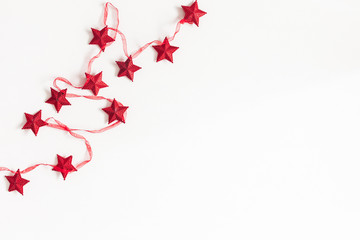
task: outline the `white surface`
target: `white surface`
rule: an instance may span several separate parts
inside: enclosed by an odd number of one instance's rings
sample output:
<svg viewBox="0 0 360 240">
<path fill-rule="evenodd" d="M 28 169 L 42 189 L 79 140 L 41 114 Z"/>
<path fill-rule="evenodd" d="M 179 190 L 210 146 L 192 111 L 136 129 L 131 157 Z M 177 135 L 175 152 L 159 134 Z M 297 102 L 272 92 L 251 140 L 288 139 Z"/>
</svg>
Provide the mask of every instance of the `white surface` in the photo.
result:
<svg viewBox="0 0 360 240">
<path fill-rule="evenodd" d="M 311 0 L 295 1 L 279 0 L 227 1 L 199 0 L 199 7 L 209 13 L 200 20 L 200 27 L 185 25 L 172 45 L 181 47 L 174 55 L 174 63 L 155 63 L 155 52 L 150 48 L 134 62 L 144 68 L 136 73 L 134 83 L 115 76 L 118 70 L 114 60 L 123 59 L 120 41 L 107 49 L 104 56 L 94 64 L 94 72 L 104 70 L 104 79 L 111 87 L 100 91 L 101 95 L 113 97 L 130 106 L 126 125 L 100 135 L 87 135 L 94 149 L 94 160 L 64 182 L 59 175 L 46 168 L 40 168 L 23 176 L 32 181 L 24 187 L 25 196 L 7 192 L 8 184 L 4 177 L 0 182 L 1 215 L 0 220 L 0 239 L 122 239 L 126 240 L 243 239 L 249 240 L 277 239 L 359 239 L 360 165 L 360 82 L 360 2 L 355 0 Z M 41 108 L 45 117 L 54 116 L 74 127 L 100 128 L 106 123 L 106 116 L 100 110 L 106 103 L 72 99 L 73 107 L 64 107 L 60 115 L 56 114 L 52 106 L 44 103 L 49 96 L 48 90 L 56 76 L 66 77 L 82 85 L 87 60 L 99 50 L 87 44 L 91 39 L 90 27 L 102 28 L 103 1 L 68 0 L 56 1 L 34 0 L 2 1 L 0 9 L 1 82 L 0 165 L 23 168 L 37 162 L 56 163 L 55 154 L 74 155 L 74 161 L 84 160 L 84 144 L 56 130 L 41 128 L 38 137 L 20 129 L 24 121 L 23 112 L 33 113 Z M 160 39 L 173 32 L 182 5 L 191 1 L 160 0 L 144 1 L 122 0 L 113 2 L 120 9 L 122 29 L 128 38 L 129 47 L 132 51 L 150 40 Z"/>
</svg>

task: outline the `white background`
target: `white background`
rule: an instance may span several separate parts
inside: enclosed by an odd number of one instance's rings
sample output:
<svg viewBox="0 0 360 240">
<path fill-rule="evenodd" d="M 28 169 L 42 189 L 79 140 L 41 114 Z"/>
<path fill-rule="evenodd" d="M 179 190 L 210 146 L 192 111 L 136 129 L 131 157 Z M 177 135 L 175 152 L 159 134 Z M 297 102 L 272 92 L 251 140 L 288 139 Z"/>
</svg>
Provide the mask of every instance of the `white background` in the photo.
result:
<svg viewBox="0 0 360 240">
<path fill-rule="evenodd" d="M 199 0 L 199 8 L 209 13 L 200 19 L 200 27 L 186 24 L 172 44 L 181 48 L 174 54 L 174 64 L 155 61 L 156 53 L 151 47 L 134 61 L 144 69 L 137 72 L 133 83 L 125 78 L 117 78 L 116 60 L 124 60 L 120 41 L 111 46 L 94 66 L 93 72 L 104 71 L 104 80 L 111 87 L 100 90 L 100 95 L 112 97 L 129 106 L 127 123 L 109 132 L 87 136 L 94 149 L 94 160 L 77 172 L 69 174 L 66 181 L 57 173 L 44 166 L 22 176 L 31 182 L 24 187 L 24 196 L 7 190 L 8 184 L 2 172 L 0 179 L 0 239 L 121 239 L 125 240 L 274 239 L 359 239 L 360 209 L 360 92 L 360 2 L 356 0 L 255 0 L 249 1 L 221 0 Z M 23 169 L 31 164 L 41 162 L 56 163 L 56 154 L 74 156 L 74 162 L 85 160 L 85 148 L 82 142 L 56 130 L 41 127 L 38 136 L 20 129 L 25 122 L 23 112 L 34 113 L 42 108 L 44 117 L 54 116 L 72 127 L 95 129 L 106 125 L 107 115 L 100 110 L 107 104 L 71 98 L 72 107 L 64 107 L 57 115 L 52 105 L 45 104 L 53 78 L 60 76 L 66 77 L 76 84 L 83 84 L 87 61 L 99 48 L 87 44 L 92 38 L 90 27 L 102 29 L 103 0 L 67 0 L 58 1 L 40 0 L 1 0 L 0 11 L 0 67 L 1 71 L 0 166 Z M 113 2 L 120 10 L 120 28 L 127 35 L 130 53 L 150 40 L 161 39 L 173 32 L 177 21 L 183 16 L 180 5 L 189 5 L 192 1 L 160 0 L 118 0 Z M 109 26 L 114 24 L 114 18 L 110 17 Z"/>
</svg>

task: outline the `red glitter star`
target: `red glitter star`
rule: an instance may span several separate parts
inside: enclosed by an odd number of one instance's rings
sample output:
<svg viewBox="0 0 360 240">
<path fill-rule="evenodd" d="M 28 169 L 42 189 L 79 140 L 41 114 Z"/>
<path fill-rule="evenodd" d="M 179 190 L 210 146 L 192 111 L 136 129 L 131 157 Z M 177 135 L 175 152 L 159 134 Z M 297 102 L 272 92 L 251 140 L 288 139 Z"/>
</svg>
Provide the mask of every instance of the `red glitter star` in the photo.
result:
<svg viewBox="0 0 360 240">
<path fill-rule="evenodd" d="M 114 121 L 117 120 L 121 122 L 125 123 L 125 119 L 124 115 L 125 111 L 129 108 L 127 106 L 123 106 L 122 104 L 118 102 L 114 99 L 110 107 L 105 108 L 101 109 L 106 112 L 109 116 L 108 124 L 109 122 L 109 124 Z"/>
<path fill-rule="evenodd" d="M 126 76 L 127 77 L 132 81 L 133 81 L 134 75 L 135 72 L 141 69 L 142 68 L 133 64 L 132 57 L 130 56 L 125 62 L 117 61 L 116 62 L 120 69 L 119 74 L 118 72 L 118 77 Z"/>
<path fill-rule="evenodd" d="M 4 176 L 6 177 L 10 184 L 8 190 L 10 192 L 15 190 L 22 194 L 23 196 L 23 186 L 27 184 L 30 181 L 21 177 L 20 171 L 18 169 L 17 172 L 12 176 Z"/>
<path fill-rule="evenodd" d="M 55 89 L 51 88 L 50 87 L 51 91 L 51 96 L 46 102 L 46 103 L 53 104 L 58 112 L 59 112 L 62 106 L 65 105 L 71 105 L 67 99 L 66 100 L 66 95 L 67 89 L 59 90 L 61 91 L 56 91 Z"/>
<path fill-rule="evenodd" d="M 178 49 L 178 47 L 172 46 L 169 44 L 169 42 L 167 38 L 165 38 L 163 43 L 160 45 L 156 45 L 152 47 L 157 51 L 158 55 L 157 58 L 157 62 L 161 61 L 161 60 L 165 59 L 171 62 L 173 62 L 173 58 L 172 54 Z"/>
<path fill-rule="evenodd" d="M 25 114 L 27 122 L 25 124 L 22 129 L 31 129 L 34 133 L 36 136 L 38 132 L 40 127 L 47 125 L 47 123 L 41 119 L 41 110 L 39 111 L 33 115 L 26 113 Z"/>
<path fill-rule="evenodd" d="M 207 13 L 203 11 L 198 8 L 198 4 L 196 0 L 191 6 L 180 6 L 182 7 L 185 14 L 184 18 L 182 19 L 186 22 L 190 24 L 195 23 L 198 27 L 199 25 L 199 18 L 206 14 Z"/>
<path fill-rule="evenodd" d="M 92 28 L 91 27 L 94 37 L 89 44 L 94 44 L 98 45 L 101 49 L 103 51 L 104 51 L 108 43 L 115 41 L 115 40 L 108 35 L 108 27 L 106 27 L 101 30 L 100 31 Z"/>
<path fill-rule="evenodd" d="M 58 155 L 57 156 L 58 163 L 53 169 L 53 171 L 57 171 L 61 173 L 64 179 L 65 180 L 68 173 L 70 172 L 77 171 L 77 170 L 72 164 L 72 156 L 70 156 L 66 158 L 62 157 Z"/>
<path fill-rule="evenodd" d="M 108 87 L 108 85 L 102 81 L 102 72 L 99 73 L 95 75 L 91 75 L 87 73 L 86 74 L 87 81 L 86 82 L 83 87 L 83 89 L 87 89 L 91 90 L 94 94 L 95 95 L 97 95 L 100 89 L 103 88 Z"/>
</svg>

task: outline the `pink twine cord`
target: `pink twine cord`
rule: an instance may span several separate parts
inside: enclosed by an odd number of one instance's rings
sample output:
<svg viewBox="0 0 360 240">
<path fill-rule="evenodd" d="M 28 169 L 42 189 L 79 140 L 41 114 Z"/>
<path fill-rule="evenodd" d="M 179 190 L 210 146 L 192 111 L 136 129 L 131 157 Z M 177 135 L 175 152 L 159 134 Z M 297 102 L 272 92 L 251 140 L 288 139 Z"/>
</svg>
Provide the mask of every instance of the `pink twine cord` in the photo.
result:
<svg viewBox="0 0 360 240">
<path fill-rule="evenodd" d="M 91 69 L 93 64 L 95 60 L 101 56 L 102 52 L 102 50 L 100 50 L 98 54 L 91 58 L 88 64 L 88 66 L 87 73 L 89 74 L 91 73 Z"/>
<path fill-rule="evenodd" d="M 85 144 L 89 158 L 79 163 L 74 168 L 78 169 L 82 167 L 91 161 L 93 157 L 93 153 L 92 148 L 89 141 L 83 136 L 77 133 L 74 132 L 77 131 L 83 131 L 91 133 L 101 133 L 109 130 L 116 127 L 122 123 L 118 121 L 106 127 L 100 129 L 94 130 L 80 129 L 76 129 L 70 128 L 64 124 L 57 120 L 52 117 L 49 118 L 44 121 L 48 123 L 46 126 L 56 129 L 65 131 L 67 132 L 75 138 L 83 140 Z M 20 171 L 21 174 L 25 174 L 32 171 L 33 170 L 40 166 L 44 166 L 55 167 L 55 165 L 43 163 L 38 163 L 40 164 L 36 164 L 29 167 L 24 170 Z M 10 169 L 5 167 L 0 167 L 0 171 L 7 171 L 12 173 L 16 173 L 16 171 Z M 52 120 L 56 123 L 51 123 L 48 121 Z"/>
<path fill-rule="evenodd" d="M 107 28 L 110 30 L 115 31 L 115 35 L 119 34 L 122 40 L 123 48 L 124 53 L 126 57 L 129 57 L 127 46 L 127 41 L 125 36 L 120 30 L 112 28 Z"/>
<path fill-rule="evenodd" d="M 102 96 L 88 95 L 80 95 L 71 93 L 67 93 L 66 96 L 66 97 L 73 98 L 78 98 L 80 97 L 89 99 L 94 100 L 106 100 L 110 102 L 112 102 L 112 99 L 106 98 Z M 76 86 L 75 86 L 68 80 L 64 78 L 60 77 L 59 77 L 54 80 L 53 85 L 58 91 L 62 90 L 57 84 L 58 80 L 59 81 L 63 82 L 70 86 L 77 89 L 82 89 L 82 87 Z"/>
<path fill-rule="evenodd" d="M 49 120 L 53 120 L 57 123 L 56 124 L 48 123 L 48 126 L 53 128 L 62 130 L 67 132 L 73 136 L 74 137 L 83 140 L 86 146 L 87 152 L 90 158 L 79 163 L 74 167 L 77 169 L 78 169 L 82 167 L 92 160 L 93 156 L 93 152 L 90 144 L 88 140 L 83 136 L 72 131 L 75 131 L 71 129 L 64 124 L 57 120 L 53 118 L 49 118 L 44 121 L 48 122 Z"/>
<path fill-rule="evenodd" d="M 107 26 L 107 21 L 108 17 L 109 7 L 110 6 L 115 10 L 116 14 L 116 25 L 115 29 L 118 29 L 119 27 L 120 20 L 119 19 L 119 10 L 113 5 L 109 2 L 108 1 L 105 5 L 104 12 L 104 19 L 103 21 L 105 26 Z M 91 58 L 88 64 L 87 73 L 90 74 L 91 72 L 92 66 L 95 60 L 101 56 L 102 52 L 101 49 L 98 54 Z M 127 47 L 125 35 L 121 33 L 122 34 L 120 34 L 124 44 L 124 51 L 126 56 L 128 56 L 127 53 Z M 116 40 L 117 35 L 116 32 L 112 38 L 115 40 Z M 116 41 L 109 43 L 106 45 L 107 47 L 114 43 Z M 110 29 L 114 29 L 112 28 L 107 28 Z"/>
</svg>

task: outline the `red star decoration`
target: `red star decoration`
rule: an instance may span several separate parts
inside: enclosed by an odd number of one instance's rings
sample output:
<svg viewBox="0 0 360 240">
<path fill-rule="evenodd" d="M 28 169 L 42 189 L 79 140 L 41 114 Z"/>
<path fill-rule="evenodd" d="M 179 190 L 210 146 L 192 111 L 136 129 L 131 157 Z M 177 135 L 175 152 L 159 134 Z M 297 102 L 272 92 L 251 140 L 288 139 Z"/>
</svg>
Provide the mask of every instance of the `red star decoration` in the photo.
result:
<svg viewBox="0 0 360 240">
<path fill-rule="evenodd" d="M 53 171 L 57 171 L 61 173 L 64 179 L 65 180 L 68 173 L 70 172 L 77 171 L 77 170 L 72 164 L 72 156 L 70 156 L 66 158 L 62 157 L 58 155 L 57 156 L 58 163 L 53 169 Z"/>
<path fill-rule="evenodd" d="M 41 119 L 41 110 L 39 111 L 33 115 L 26 113 L 25 114 L 27 122 L 25 124 L 22 129 L 31 129 L 34 133 L 36 136 L 38 132 L 40 127 L 47 125 L 47 123 Z"/>
<path fill-rule="evenodd" d="M 66 95 L 67 89 L 59 90 L 61 91 L 56 91 L 55 89 L 51 88 L 50 87 L 51 91 L 51 96 L 46 102 L 46 103 L 53 104 L 58 112 L 59 112 L 63 105 L 71 105 L 67 99 L 66 100 Z"/>
<path fill-rule="evenodd" d="M 87 81 L 86 82 L 83 87 L 83 89 L 87 89 L 91 90 L 94 94 L 95 95 L 97 95 L 100 89 L 103 88 L 108 87 L 108 85 L 102 81 L 102 72 L 99 73 L 95 75 L 91 75 L 87 73 L 86 74 Z"/>
<path fill-rule="evenodd" d="M 9 182 L 10 184 L 8 191 L 10 192 L 15 190 L 22 194 L 23 196 L 23 186 L 27 184 L 30 181 L 21 177 L 20 171 L 18 169 L 17 172 L 12 176 L 5 176 Z"/>
<path fill-rule="evenodd" d="M 157 62 L 161 61 L 161 60 L 165 59 L 173 63 L 173 58 L 172 54 L 178 49 L 178 47 L 172 46 L 169 44 L 169 42 L 167 38 L 165 38 L 163 43 L 160 45 L 156 45 L 152 47 L 157 51 L 158 55 L 157 58 Z"/>
<path fill-rule="evenodd" d="M 180 6 L 182 7 L 185 14 L 184 18 L 182 19 L 186 22 L 190 24 L 195 23 L 198 27 L 199 25 L 199 18 L 206 14 L 207 13 L 203 11 L 198 8 L 198 4 L 196 0 L 191 6 Z"/>
<path fill-rule="evenodd" d="M 117 120 L 121 122 L 125 123 L 125 119 L 124 115 L 125 111 L 129 108 L 127 106 L 123 106 L 122 104 L 118 102 L 114 99 L 110 107 L 105 108 L 101 109 L 106 112 L 109 116 L 108 124 L 109 122 L 109 124 L 114 121 Z"/>
<path fill-rule="evenodd" d="M 116 62 L 120 69 L 119 74 L 118 72 L 118 77 L 126 76 L 127 77 L 132 81 L 133 81 L 134 75 L 135 72 L 141 69 L 142 68 L 133 64 L 132 57 L 130 56 L 125 62 L 117 61 Z"/>
<path fill-rule="evenodd" d="M 89 44 L 94 44 L 98 45 L 101 49 L 103 51 L 104 51 L 108 43 L 115 41 L 115 40 L 108 35 L 108 27 L 106 27 L 101 30 L 100 31 L 92 28 L 91 27 L 94 37 Z"/>
</svg>

